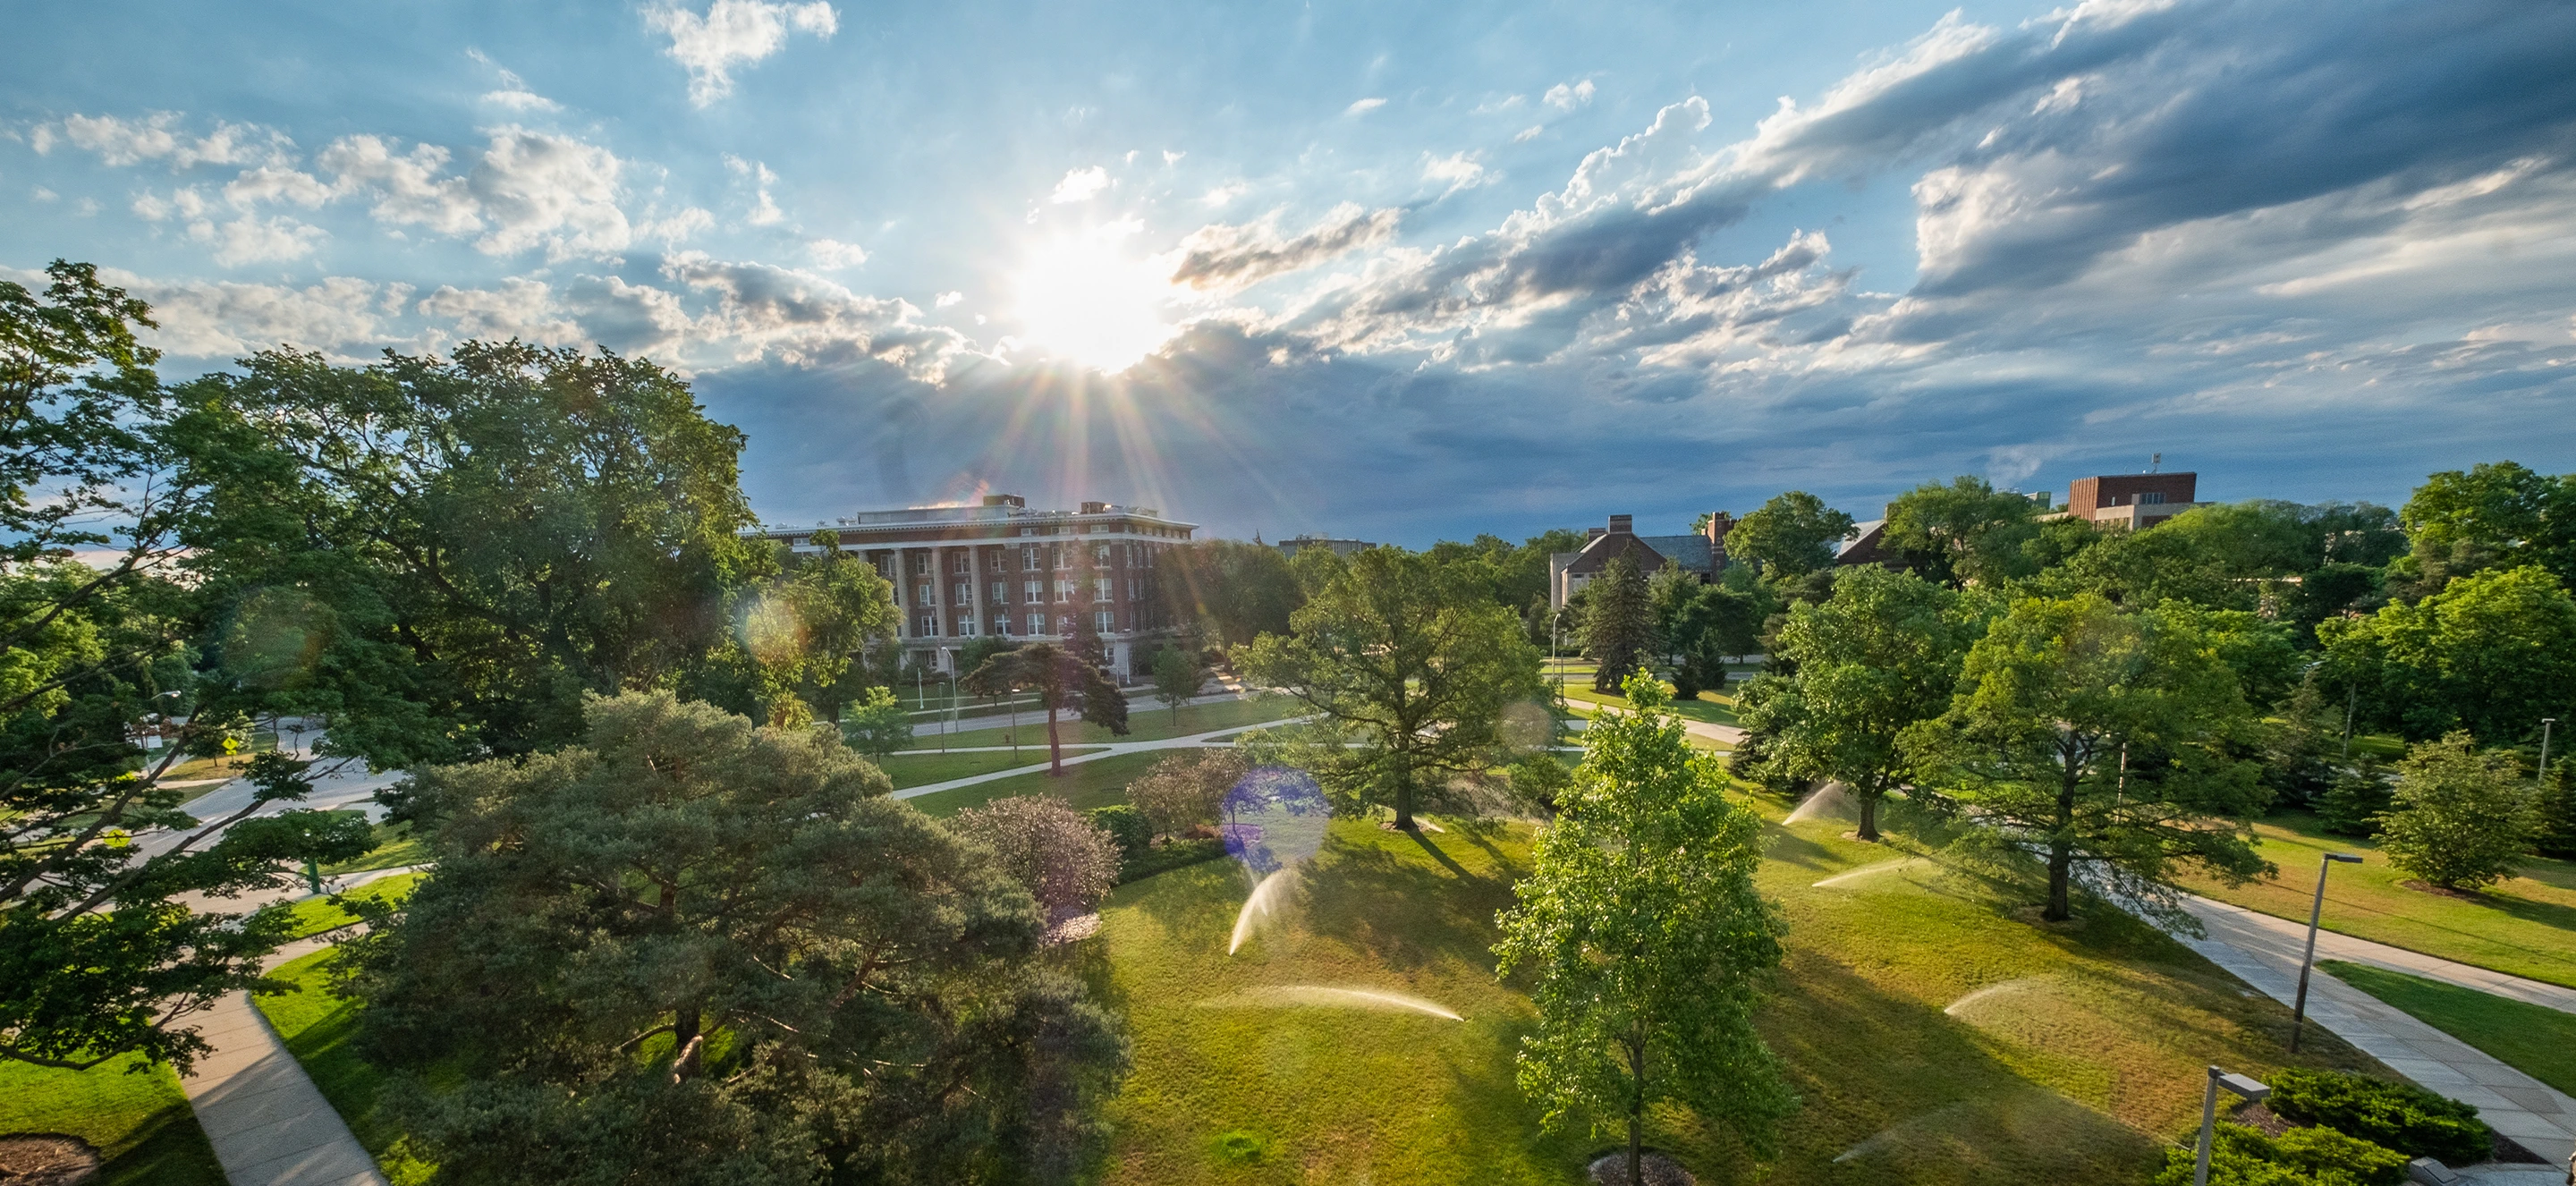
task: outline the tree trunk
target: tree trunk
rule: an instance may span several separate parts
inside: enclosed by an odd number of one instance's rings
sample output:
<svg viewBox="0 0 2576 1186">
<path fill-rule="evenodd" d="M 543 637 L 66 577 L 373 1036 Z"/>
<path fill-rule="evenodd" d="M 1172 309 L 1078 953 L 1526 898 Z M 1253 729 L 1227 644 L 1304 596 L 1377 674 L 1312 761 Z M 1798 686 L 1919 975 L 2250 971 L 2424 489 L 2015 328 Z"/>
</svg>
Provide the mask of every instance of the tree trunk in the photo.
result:
<svg viewBox="0 0 2576 1186">
<path fill-rule="evenodd" d="M 2078 774 L 2078 768 L 2070 761 L 2057 802 L 2056 825 L 2050 842 L 2048 902 L 2041 917 L 2048 921 L 2062 922 L 2071 919 L 2070 887 L 2073 843 L 2071 834 Z"/>
<path fill-rule="evenodd" d="M 1398 830 L 1411 831 L 1416 827 L 1413 816 L 1414 800 L 1413 778 L 1410 763 L 1399 759 L 1394 788 L 1393 803 L 1395 814 L 1395 826 Z"/>
<path fill-rule="evenodd" d="M 1642 1115 L 1645 1096 L 1644 1085 L 1644 1053 L 1642 1047 L 1632 1044 L 1629 1051 L 1632 1070 L 1632 1088 L 1627 1120 L 1628 1133 L 1627 1174 L 1629 1186 L 1644 1186 L 1642 1171 Z"/>
<path fill-rule="evenodd" d="M 1876 811 L 1884 790 L 1872 790 L 1859 795 L 1859 817 L 1856 838 L 1864 842 L 1878 842 L 1881 838 L 1875 823 Z"/>
<path fill-rule="evenodd" d="M 1061 776 L 1062 771 L 1060 739 L 1058 725 L 1058 706 L 1051 702 L 1047 706 L 1047 728 L 1050 757 L 1050 776 Z"/>
</svg>

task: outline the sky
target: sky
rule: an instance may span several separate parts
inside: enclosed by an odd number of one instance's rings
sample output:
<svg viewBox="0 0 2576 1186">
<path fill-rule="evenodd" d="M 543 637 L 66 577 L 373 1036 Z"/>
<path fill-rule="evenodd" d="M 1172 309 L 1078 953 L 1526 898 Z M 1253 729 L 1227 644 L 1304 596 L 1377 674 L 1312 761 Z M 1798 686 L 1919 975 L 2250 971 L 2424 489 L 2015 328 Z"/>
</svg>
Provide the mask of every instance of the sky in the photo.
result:
<svg viewBox="0 0 2576 1186">
<path fill-rule="evenodd" d="M 744 430 L 743 488 L 766 522 L 809 525 L 865 510 L 1015 492 L 1050 508 L 1092 499 L 1154 507 L 1228 537 L 1317 533 L 1408 544 L 1590 524 L 1627 512 L 1650 534 L 1802 488 L 1865 520 L 1902 489 L 1964 473 L 2032 492 L 2151 465 L 2199 472 L 2201 498 L 2401 501 L 2426 473 L 2508 458 L 2554 473 L 2576 465 L 2576 4 L 2089 0 L 2074 6 L 1909 3 L 1455 4 L 675 0 L 639 4 L 97 3 L 14 11 L 0 70 L 0 275 L 26 282 L 52 258 L 89 261 L 155 306 L 166 375 L 187 377 L 281 346 L 355 363 L 497 337 L 649 357 L 689 377 L 710 415 Z"/>
</svg>

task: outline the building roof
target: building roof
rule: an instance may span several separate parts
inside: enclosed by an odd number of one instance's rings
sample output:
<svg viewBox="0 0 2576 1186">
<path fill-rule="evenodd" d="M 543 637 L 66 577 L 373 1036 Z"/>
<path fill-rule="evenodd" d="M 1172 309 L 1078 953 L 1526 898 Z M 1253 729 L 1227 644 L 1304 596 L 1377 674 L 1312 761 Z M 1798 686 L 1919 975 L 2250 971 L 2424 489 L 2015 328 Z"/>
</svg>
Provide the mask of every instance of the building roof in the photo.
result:
<svg viewBox="0 0 2576 1186">
<path fill-rule="evenodd" d="M 1691 534 L 1677 535 L 1638 536 L 1637 538 L 1664 558 L 1675 563 L 1684 570 L 1711 575 L 1713 553 L 1706 536 Z"/>
<path fill-rule="evenodd" d="M 1854 523 L 1854 533 L 1838 545 L 1834 561 L 1836 565 L 1851 565 L 1886 562 L 1889 558 L 1882 548 L 1886 520 L 1880 519 Z"/>
</svg>

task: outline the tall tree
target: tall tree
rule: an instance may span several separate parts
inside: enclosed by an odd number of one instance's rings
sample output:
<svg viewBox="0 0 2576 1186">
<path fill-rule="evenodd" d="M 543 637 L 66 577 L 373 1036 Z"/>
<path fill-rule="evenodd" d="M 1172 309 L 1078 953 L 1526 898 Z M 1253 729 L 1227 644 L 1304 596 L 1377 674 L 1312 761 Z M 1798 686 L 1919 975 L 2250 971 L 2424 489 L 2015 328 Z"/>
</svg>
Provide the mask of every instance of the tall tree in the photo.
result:
<svg viewBox="0 0 2576 1186">
<path fill-rule="evenodd" d="M 1840 780 L 1860 805 L 1858 839 L 1878 841 L 1877 807 L 1908 770 L 1899 741 L 1906 728 L 1945 711 L 1966 655 L 1984 627 L 1983 605 L 1942 585 L 1875 566 L 1859 566 L 1839 574 L 1831 599 L 1792 606 L 1774 646 L 1789 663 L 1791 674 L 1761 678 L 1788 682 L 1781 694 L 1747 698 L 1745 725 L 1771 737 L 1763 757 L 1784 778 Z"/>
<path fill-rule="evenodd" d="M 1411 829 L 1418 800 L 1456 776 L 1485 774 L 1509 762 L 1501 724 L 1505 705 L 1534 697 L 1540 692 L 1539 651 L 1524 640 L 1513 612 L 1484 598 L 1471 582 L 1419 555 L 1382 547 L 1361 550 L 1331 576 L 1292 617 L 1293 636 L 1266 635 L 1237 654 L 1237 667 L 1254 683 L 1283 689 L 1320 718 L 1312 744 L 1300 747 L 1296 756 L 1343 805 L 1385 805 L 1394 809 L 1396 826 Z"/>
<path fill-rule="evenodd" d="M 1702 585 L 1695 589 L 1666 626 L 1666 645 L 1677 657 L 1676 692 L 1686 678 L 1694 695 L 1698 689 L 1723 689 L 1729 659 L 1758 650 L 1764 611 L 1756 593 L 1720 585 Z"/>
<path fill-rule="evenodd" d="M 288 883 L 290 861 L 350 859 L 368 849 L 364 822 L 299 810 L 253 819 L 307 794 L 306 764 L 268 753 L 250 762 L 250 802 L 226 817 L 202 822 L 182 809 L 183 792 L 159 782 L 179 757 L 213 743 L 231 714 L 201 711 L 200 692 L 224 690 L 225 681 L 200 679 L 191 642 L 226 633 L 198 583 L 179 575 L 182 527 L 205 510 L 201 491 L 172 479 L 171 409 L 134 330 L 152 325 L 147 305 L 99 279 L 91 265 L 53 262 L 43 292 L 0 279 L 0 987 L 0 1059 L 82 1068 L 131 1052 L 185 1067 L 207 1048 L 189 1020 L 226 994 L 261 983 L 259 965 L 291 929 L 282 910 L 246 914 L 191 909 L 181 895 L 220 898 Z M 149 754 L 132 739 L 146 727 L 176 743 Z"/>
<path fill-rule="evenodd" d="M 2399 519 L 2410 541 L 2410 552 L 2393 566 L 2392 576 L 2406 585 L 2414 597 L 2438 592 L 2448 581 L 2492 568 L 2538 565 L 2552 572 L 2561 582 L 2576 583 L 2576 474 L 2545 476 L 2512 461 L 2476 464 L 2468 471 L 2444 471 L 2429 476 L 2400 511 Z"/>
<path fill-rule="evenodd" d="M 760 675 L 762 715 L 770 724 L 794 726 L 820 719 L 838 721 L 842 706 L 868 689 L 862 656 L 869 642 L 893 635 L 898 619 L 891 586 L 868 562 L 840 552 L 838 533 L 825 529 L 810 537 L 822 553 L 800 561 L 763 586 L 745 592 L 739 612 L 741 642 Z"/>
<path fill-rule="evenodd" d="M 2523 779 L 2519 761 L 2508 752 L 2482 752 L 2467 732 L 2455 731 L 2440 739 L 2413 745 L 2400 763 L 2388 811 L 2377 817 L 2380 845 L 2395 866 L 2437 887 L 2458 890 L 2475 889 L 2513 875 L 2526 860 L 2537 829 L 2537 796 Z"/>
<path fill-rule="evenodd" d="M 1030 896 L 984 851 L 888 796 L 884 776 L 819 729 L 777 730 L 663 692 L 590 699 L 585 743 L 552 752 L 421 772 L 402 807 L 429 830 L 436 866 L 397 915 L 343 946 L 371 1060 L 396 1073 L 386 1092 L 414 1142 L 448 1175 L 464 1181 L 812 1182 L 821 1172 L 854 1181 L 933 1182 L 1070 1181 L 1102 1131 L 1090 1113 L 1124 1067 L 1123 1042 L 1078 985 L 1035 959 L 1044 921 Z"/>
<path fill-rule="evenodd" d="M 1245 645 L 1263 633 L 1285 633 L 1289 617 L 1304 599 L 1288 557 L 1275 547 L 1227 540 L 1209 540 L 1174 546 L 1157 557 L 1156 587 L 1169 621 L 1219 646 Z"/>
<path fill-rule="evenodd" d="M 1095 665 L 1054 644 L 1041 642 L 992 655 L 985 663 L 962 678 L 963 687 L 976 695 L 1004 695 L 1022 691 L 1036 691 L 1047 717 L 1051 777 L 1062 775 L 1059 720 L 1068 709 L 1079 719 L 1103 727 L 1122 737 L 1130 731 L 1126 695 Z"/>
<path fill-rule="evenodd" d="M 2071 889 L 2078 864 L 2098 869 L 2114 890 L 2153 907 L 2173 866 L 2184 863 L 2236 881 L 2269 867 L 2254 850 L 2248 817 L 2266 802 L 2254 763 L 2233 757 L 2234 748 L 2251 740 L 2253 720 L 2234 675 L 2188 618 L 2158 610 L 2124 610 L 2097 595 L 2018 600 L 1968 652 L 1954 700 L 1942 716 L 1910 727 L 1902 742 L 1916 774 L 1917 795 L 1949 813 L 1971 836 L 2009 854 L 2031 845 L 2044 855 L 2048 881 L 2045 920 L 2071 918 Z"/>
<path fill-rule="evenodd" d="M 209 510 L 191 521 L 192 575 L 211 599 L 266 611 L 296 661 L 239 686 L 247 707 L 328 718 L 328 748 L 396 768 L 493 752 L 526 753 L 580 736 L 582 694 L 654 686 L 704 686 L 751 710 L 752 691 L 733 677 L 732 595 L 773 571 L 768 550 L 739 535 L 753 521 L 735 480 L 741 433 L 706 419 L 685 382 L 649 362 L 514 344 L 465 343 L 448 359 L 394 355 L 364 369 L 333 366 L 317 355 L 273 350 L 177 389 L 184 410 L 173 427 L 185 478 L 210 490 Z"/>
<path fill-rule="evenodd" d="M 1154 696 L 1171 711 L 1174 725 L 1178 724 L 1178 710 L 1198 694 L 1207 677 L 1196 653 L 1182 647 L 1166 646 L 1156 652 L 1153 665 Z"/>
<path fill-rule="evenodd" d="M 1643 1129 L 1650 1110 L 1664 1102 L 1682 1103 L 1710 1122 L 1730 1126 L 1757 1149 L 1768 1147 L 1776 1121 L 1796 1108 L 1779 1065 L 1752 1022 L 1761 977 L 1783 961 L 1782 920 L 1752 884 L 1762 848 L 1758 820 L 1727 802 L 1717 761 L 1692 751 L 1659 683 L 1640 672 L 1623 687 L 1635 712 L 1605 712 L 1585 732 L 1585 757 L 1558 799 L 1558 815 L 1536 838 L 1530 874 L 1513 888 L 1519 904 L 1500 916 L 1499 974 L 1531 973 L 1539 1023 L 1517 1057 L 1521 1090 L 1543 1105 L 1545 1126 L 1561 1130 L 1576 1116 L 1624 1126 L 1630 1186 L 1642 1186 Z"/>
<path fill-rule="evenodd" d="M 1657 645 L 1655 616 L 1646 581 L 1634 560 L 1624 554 L 1610 561 L 1584 591 L 1589 595 L 1582 635 L 1584 654 L 1596 660 L 1595 691 L 1614 694 L 1628 675 L 1649 664 Z"/>
<path fill-rule="evenodd" d="M 2541 718 L 2576 719 L 2576 604 L 2554 575 L 2537 566 L 2488 570 L 2455 580 L 2414 604 L 2390 603 L 2371 617 L 2331 619 L 2320 624 L 2318 635 L 2325 648 L 2329 696 L 2339 692 L 2358 705 L 2357 715 L 2364 724 L 2396 728 L 2412 739 L 2431 739 L 2459 727 L 2490 743 L 2505 743 L 2536 735 Z"/>
<path fill-rule="evenodd" d="M 1887 507 L 1884 540 L 1924 577 L 1961 589 L 1971 581 L 1992 586 L 2030 574 L 2022 546 L 2033 534 L 2039 506 L 2021 493 L 1995 490 L 1985 479 L 1963 475 L 1946 484 L 1926 483 L 1898 496 Z"/>
<path fill-rule="evenodd" d="M 1729 556 L 1757 562 L 1774 579 L 1794 578 L 1832 566 L 1837 543 L 1851 536 L 1854 524 L 1851 516 L 1827 507 L 1819 497 L 1803 491 L 1789 491 L 1775 496 L 1742 518 L 1725 538 Z"/>
<path fill-rule="evenodd" d="M 891 754 L 914 745 L 915 735 L 910 713 L 889 687 L 868 687 L 862 696 L 846 705 L 839 722 L 843 739 L 851 748 L 880 762 Z"/>
</svg>

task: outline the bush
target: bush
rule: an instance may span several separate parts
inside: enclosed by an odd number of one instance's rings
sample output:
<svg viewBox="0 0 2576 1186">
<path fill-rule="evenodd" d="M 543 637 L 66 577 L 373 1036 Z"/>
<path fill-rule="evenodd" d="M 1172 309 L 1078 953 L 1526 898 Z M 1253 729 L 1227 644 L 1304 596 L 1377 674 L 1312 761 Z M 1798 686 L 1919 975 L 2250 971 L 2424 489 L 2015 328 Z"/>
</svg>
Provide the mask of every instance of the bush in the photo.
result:
<svg viewBox="0 0 2576 1186">
<path fill-rule="evenodd" d="M 1223 841 L 1213 837 L 1200 839 L 1174 839 L 1150 850 L 1140 858 L 1126 863 L 1120 873 L 1119 884 L 1128 884 L 1154 875 L 1227 855 Z"/>
<path fill-rule="evenodd" d="M 1146 855 L 1151 847 L 1153 828 L 1142 812 L 1129 804 L 1117 804 L 1094 809 L 1086 813 L 1092 824 L 1110 836 L 1117 846 L 1123 864 L 1133 864 Z"/>
<path fill-rule="evenodd" d="M 2249 1126 L 2222 1122 L 2214 1129 L 2210 1179 L 2211 1186 L 2405 1186 L 2408 1157 L 2390 1149 L 2323 1128 L 2296 1128 L 2275 1139 Z M 2197 1151 L 2191 1146 L 2167 1150 L 2167 1164 L 2154 1181 L 2156 1186 L 2188 1186 L 2192 1179 Z"/>
<path fill-rule="evenodd" d="M 2488 1159 L 2493 1149 L 2489 1127 L 2477 1120 L 2475 1108 L 2412 1086 L 2344 1072 L 2292 1069 L 2279 1072 L 2272 1081 L 2273 1091 L 2267 1103 L 2273 1112 L 2296 1123 L 2321 1125 L 2410 1156 L 2431 1157 L 2450 1165 L 2465 1165 Z"/>
<path fill-rule="evenodd" d="M 2473 736 L 2456 730 L 2440 740 L 2414 745 L 2401 763 L 2390 811 L 2379 818 L 2381 847 L 2395 865 L 2434 886 L 2471 890 L 2513 875 L 2531 845 L 2537 822 L 2534 798 L 2523 786 L 2518 761 L 2507 753 L 2480 752 Z"/>
<path fill-rule="evenodd" d="M 1111 838 L 1063 802 L 1043 795 L 998 799 L 983 806 L 959 811 L 948 823 L 953 832 L 985 844 L 998 856 L 1002 868 L 1030 892 L 1050 921 L 1094 909 L 1118 879 L 1119 863 L 1118 847 Z"/>
<path fill-rule="evenodd" d="M 2331 833 L 2359 838 L 2368 838 L 2378 833 L 2377 817 L 2388 809 L 2391 799 L 2391 790 L 2375 763 L 2365 761 L 2358 767 L 2344 771 L 2317 801 L 2316 808 L 2321 824 Z"/>
</svg>

